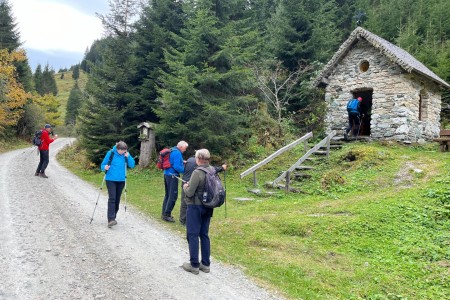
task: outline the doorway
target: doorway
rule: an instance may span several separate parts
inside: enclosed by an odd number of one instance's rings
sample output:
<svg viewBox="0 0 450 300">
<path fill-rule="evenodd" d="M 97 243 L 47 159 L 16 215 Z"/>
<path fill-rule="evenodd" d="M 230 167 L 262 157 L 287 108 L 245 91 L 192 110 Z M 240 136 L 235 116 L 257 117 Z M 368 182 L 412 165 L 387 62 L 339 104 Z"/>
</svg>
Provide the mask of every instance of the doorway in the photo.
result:
<svg viewBox="0 0 450 300">
<path fill-rule="evenodd" d="M 361 136 L 370 136 L 371 130 L 370 126 L 371 122 L 372 102 L 373 93 L 373 89 L 368 89 L 364 90 L 361 90 L 353 91 L 353 96 L 354 98 L 361 97 L 362 99 L 361 106 L 360 108 L 363 115 L 361 122 L 360 133 Z"/>
</svg>

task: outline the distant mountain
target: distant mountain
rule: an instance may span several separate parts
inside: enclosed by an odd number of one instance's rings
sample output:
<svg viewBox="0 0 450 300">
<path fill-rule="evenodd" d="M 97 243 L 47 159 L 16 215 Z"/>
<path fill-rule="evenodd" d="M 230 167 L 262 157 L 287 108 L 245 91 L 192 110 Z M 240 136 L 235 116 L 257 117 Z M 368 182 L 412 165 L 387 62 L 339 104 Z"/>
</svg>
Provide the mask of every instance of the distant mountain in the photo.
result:
<svg viewBox="0 0 450 300">
<path fill-rule="evenodd" d="M 26 49 L 28 60 L 33 74 L 38 64 L 39 64 L 43 67 L 47 64 L 52 67 L 55 72 L 63 68 L 69 68 L 73 65 L 80 63 L 82 61 L 84 54 L 77 52 L 59 51 L 55 51 L 47 52 L 31 49 Z"/>
</svg>

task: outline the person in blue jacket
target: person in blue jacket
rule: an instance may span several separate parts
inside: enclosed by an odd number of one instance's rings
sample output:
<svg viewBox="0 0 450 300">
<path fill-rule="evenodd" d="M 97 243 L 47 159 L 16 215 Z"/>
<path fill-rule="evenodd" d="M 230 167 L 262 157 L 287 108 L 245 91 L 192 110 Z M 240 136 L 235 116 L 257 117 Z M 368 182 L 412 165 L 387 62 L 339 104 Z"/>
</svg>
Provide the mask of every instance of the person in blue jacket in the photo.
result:
<svg viewBox="0 0 450 300">
<path fill-rule="evenodd" d="M 126 178 L 126 168 L 134 168 L 135 164 L 135 159 L 127 152 L 127 144 L 120 140 L 113 148 L 112 150 L 108 151 L 101 164 L 101 170 L 106 172 L 105 179 L 108 192 L 108 208 L 107 213 L 108 223 L 108 227 L 111 227 L 117 224 L 116 217 L 119 207 L 121 194 L 125 186 Z"/>
<path fill-rule="evenodd" d="M 184 141 L 179 141 L 176 147 L 171 148 L 170 158 L 169 158 L 171 167 L 164 170 L 164 176 L 165 194 L 162 207 L 162 220 L 169 222 L 175 222 L 175 220 L 171 214 L 176 202 L 178 195 L 178 178 L 182 172 L 184 174 L 184 162 L 183 158 L 182 153 L 185 152 L 188 146 L 188 143 Z"/>
</svg>

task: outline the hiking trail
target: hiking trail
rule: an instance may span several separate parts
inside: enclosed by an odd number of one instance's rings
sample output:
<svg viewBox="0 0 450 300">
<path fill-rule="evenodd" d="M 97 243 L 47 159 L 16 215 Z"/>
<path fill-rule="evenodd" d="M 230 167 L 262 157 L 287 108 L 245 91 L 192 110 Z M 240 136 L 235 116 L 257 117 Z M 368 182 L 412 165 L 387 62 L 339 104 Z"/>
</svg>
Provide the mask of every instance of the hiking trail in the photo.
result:
<svg viewBox="0 0 450 300">
<path fill-rule="evenodd" d="M 106 226 L 107 195 L 105 187 L 100 197 L 93 221 L 89 223 L 94 209 L 100 186 L 93 186 L 83 181 L 56 162 L 55 154 L 72 140 L 61 138 L 50 145 L 50 162 L 46 172 L 48 179 L 33 176 L 39 160 L 36 149 L 28 148 L 0 154 L 0 268 L 2 276 L 0 283 L 0 299 L 194 299 L 198 300 L 205 299 L 283 299 L 278 295 L 262 288 L 242 274 L 241 270 L 219 263 L 212 256 L 211 273 L 195 275 L 184 271 L 180 266 L 189 259 L 187 242 L 181 236 L 169 231 L 161 224 L 137 211 L 128 202 L 126 214 L 122 205 L 118 214 L 118 224 L 111 229 Z"/>
</svg>

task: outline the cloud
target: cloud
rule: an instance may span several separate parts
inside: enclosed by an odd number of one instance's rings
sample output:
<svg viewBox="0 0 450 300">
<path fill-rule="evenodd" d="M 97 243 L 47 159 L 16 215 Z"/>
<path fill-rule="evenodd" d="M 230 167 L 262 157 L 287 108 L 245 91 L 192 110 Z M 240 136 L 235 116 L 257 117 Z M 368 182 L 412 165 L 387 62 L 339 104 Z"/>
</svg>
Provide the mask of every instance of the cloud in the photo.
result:
<svg viewBox="0 0 450 300">
<path fill-rule="evenodd" d="M 12 10 L 16 20 L 20 34 L 21 40 L 24 44 L 25 48 L 49 52 L 64 51 L 84 53 L 87 47 L 90 47 L 94 40 L 101 38 L 103 30 L 101 22 L 95 15 L 87 15 L 72 7 L 67 5 L 49 1 L 37 0 L 21 0 L 12 2 Z"/>
</svg>

